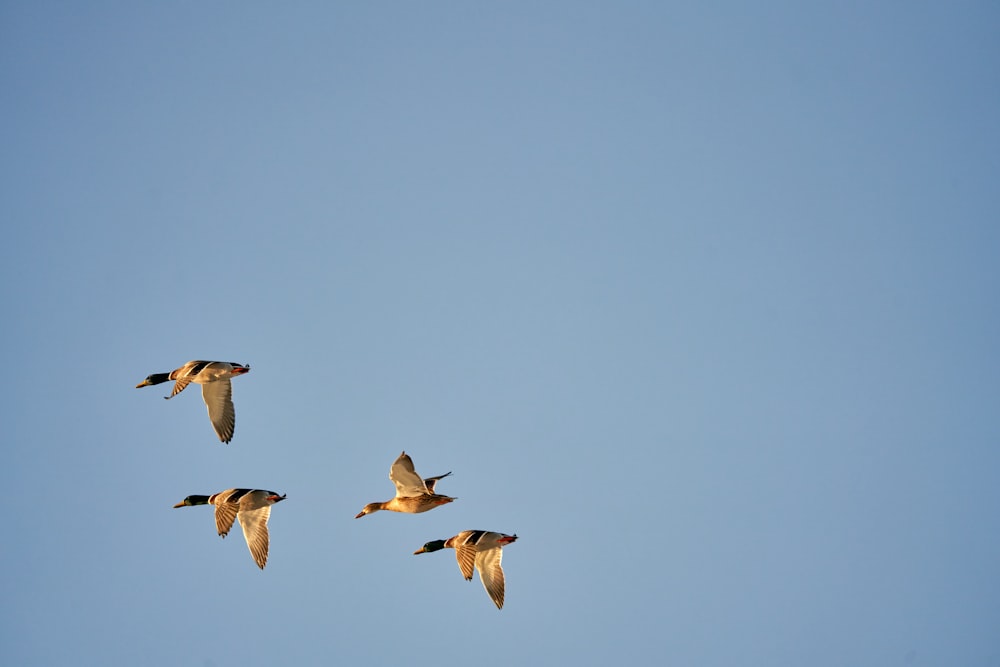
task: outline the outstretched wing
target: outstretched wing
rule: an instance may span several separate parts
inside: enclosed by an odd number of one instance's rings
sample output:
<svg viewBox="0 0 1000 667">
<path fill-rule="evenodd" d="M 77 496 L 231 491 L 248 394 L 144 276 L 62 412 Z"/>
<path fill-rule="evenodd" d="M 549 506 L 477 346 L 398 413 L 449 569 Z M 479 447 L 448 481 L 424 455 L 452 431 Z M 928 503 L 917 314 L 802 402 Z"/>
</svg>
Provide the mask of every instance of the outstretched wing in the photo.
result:
<svg viewBox="0 0 1000 667">
<path fill-rule="evenodd" d="M 452 474 L 453 473 L 449 472 L 442 475 L 425 479 L 424 481 L 426 488 L 429 493 L 435 493 L 435 488 L 437 481 Z"/>
<path fill-rule="evenodd" d="M 501 566 L 502 550 L 499 546 L 494 548 L 477 552 L 475 556 L 475 566 L 479 571 L 480 577 L 485 589 L 498 608 L 502 609 L 504 602 L 505 582 L 503 570 Z"/>
<path fill-rule="evenodd" d="M 471 580 L 472 578 L 477 556 L 476 546 L 467 544 L 462 546 L 455 546 L 458 565 L 463 576 L 467 580 Z"/>
<path fill-rule="evenodd" d="M 181 367 L 170 374 L 171 378 L 175 380 L 175 384 L 168 399 L 176 395 L 185 389 L 190 383 L 210 362 L 198 360 L 188 362 Z"/>
<path fill-rule="evenodd" d="M 415 472 L 412 460 L 404 451 L 391 466 L 389 476 L 396 488 L 396 497 L 410 497 L 423 495 L 429 492 L 424 480 Z"/>
<path fill-rule="evenodd" d="M 238 513 L 239 507 L 238 503 L 225 502 L 215 505 L 215 517 L 218 534 L 223 537 L 227 535 L 231 528 Z"/>
<path fill-rule="evenodd" d="M 235 409 L 232 400 L 232 388 L 231 381 L 227 379 L 207 383 L 202 386 L 203 399 L 207 407 L 210 420 L 217 435 L 221 441 L 228 444 L 232 440 L 235 429 Z"/>
<path fill-rule="evenodd" d="M 250 553 L 259 567 L 264 570 L 268 557 L 269 545 L 269 534 L 267 526 L 271 508 L 269 503 L 252 509 L 241 509 L 238 516 Z"/>
<path fill-rule="evenodd" d="M 176 395 L 185 389 L 191 381 L 190 377 L 184 377 L 176 380 L 170 395 L 170 396 L 164 397 L 168 399 Z"/>
</svg>

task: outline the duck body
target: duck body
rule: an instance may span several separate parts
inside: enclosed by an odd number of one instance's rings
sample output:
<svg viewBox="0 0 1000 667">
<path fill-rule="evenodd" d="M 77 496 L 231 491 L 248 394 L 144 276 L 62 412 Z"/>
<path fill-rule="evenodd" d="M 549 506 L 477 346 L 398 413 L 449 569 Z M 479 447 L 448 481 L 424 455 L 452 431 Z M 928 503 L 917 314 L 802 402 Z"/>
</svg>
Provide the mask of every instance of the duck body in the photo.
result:
<svg viewBox="0 0 1000 667">
<path fill-rule="evenodd" d="M 215 517 L 218 534 L 224 538 L 229 532 L 235 520 L 239 521 L 250 552 L 259 567 L 264 570 L 268 557 L 269 545 L 269 534 L 267 526 L 272 505 L 285 499 L 287 495 L 279 495 L 273 491 L 249 489 L 230 489 L 211 495 L 190 495 L 174 506 L 176 508 L 201 505 L 213 505 L 215 509 Z"/>
<path fill-rule="evenodd" d="M 438 480 L 451 475 L 451 471 L 437 477 L 422 478 L 415 471 L 411 457 L 403 451 L 391 466 L 389 476 L 396 488 L 396 496 L 388 501 L 371 503 L 365 506 L 354 518 L 360 518 L 368 514 L 382 510 L 406 513 L 422 513 L 457 499 L 435 493 L 435 487 Z"/>
<path fill-rule="evenodd" d="M 501 566 L 502 556 L 502 548 L 518 539 L 516 535 L 508 535 L 496 532 L 477 530 L 467 530 L 445 540 L 435 540 L 427 543 L 413 554 L 429 553 L 447 548 L 455 548 L 458 565 L 465 580 L 471 580 L 474 570 L 478 570 L 485 589 L 498 609 L 502 609 L 504 603 L 505 587 L 505 577 Z"/>
<path fill-rule="evenodd" d="M 158 373 L 147 376 L 136 388 L 160 384 L 170 381 L 175 381 L 171 394 L 164 398 L 169 399 L 183 391 L 191 382 L 202 385 L 202 396 L 208 410 L 209 418 L 220 441 L 227 444 L 232 440 L 235 429 L 235 410 L 232 398 L 231 378 L 250 372 L 250 366 L 232 362 L 226 362 L 197 360 L 189 362 L 169 373 Z"/>
</svg>

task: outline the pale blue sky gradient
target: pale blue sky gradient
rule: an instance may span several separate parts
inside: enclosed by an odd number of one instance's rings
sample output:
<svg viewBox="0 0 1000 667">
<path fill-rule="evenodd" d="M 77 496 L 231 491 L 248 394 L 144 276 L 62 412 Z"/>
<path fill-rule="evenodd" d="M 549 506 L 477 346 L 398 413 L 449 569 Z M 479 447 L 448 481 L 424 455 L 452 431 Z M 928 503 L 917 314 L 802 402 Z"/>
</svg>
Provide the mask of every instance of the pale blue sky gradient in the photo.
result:
<svg viewBox="0 0 1000 667">
<path fill-rule="evenodd" d="M 478 665 L 877 666 L 1000 666 L 1000 387 L 1000 187 L 1000 11 L 992 3 L 289 3 L 8 2 L 0 5 L 0 200 L 3 312 L 5 536 L 0 551 L 0 663 L 14 665 L 437 665 L 470 658 Z M 196 388 L 166 403 L 166 386 L 133 390 L 142 377 L 200 358 L 251 363 L 252 373 L 233 382 L 238 424 L 231 446 L 216 441 Z M 289 494 L 272 512 L 270 563 L 260 573 L 238 534 L 219 540 L 208 508 L 170 509 L 184 497 L 239 485 Z M 477 581 L 463 582 L 451 552 L 412 557 L 419 545 L 469 528 L 519 534 L 505 553 L 507 604 L 498 613 Z M 460 500 L 426 514 L 353 517 L 365 503 L 390 497 L 389 465 L 404 448 L 426 475 L 455 471 L 439 488 Z"/>
</svg>

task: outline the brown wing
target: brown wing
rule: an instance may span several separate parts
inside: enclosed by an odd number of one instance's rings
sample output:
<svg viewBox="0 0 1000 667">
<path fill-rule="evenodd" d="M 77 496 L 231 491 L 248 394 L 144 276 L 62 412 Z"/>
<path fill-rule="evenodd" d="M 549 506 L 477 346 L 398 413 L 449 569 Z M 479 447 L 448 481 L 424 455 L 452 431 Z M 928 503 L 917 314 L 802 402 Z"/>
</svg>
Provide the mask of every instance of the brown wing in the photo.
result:
<svg viewBox="0 0 1000 667">
<path fill-rule="evenodd" d="M 175 380 L 175 384 L 169 397 L 165 398 L 171 398 L 185 389 L 192 380 L 210 362 L 198 360 L 188 362 L 181 367 L 170 373 L 170 379 Z"/>
<path fill-rule="evenodd" d="M 190 378 L 184 377 L 186 378 L 181 378 L 176 381 L 171 392 L 170 396 L 164 398 L 171 398 L 179 393 L 185 389 L 191 381 Z"/>
<path fill-rule="evenodd" d="M 475 545 L 464 545 L 455 547 L 458 565 L 463 576 L 467 580 L 472 580 L 473 572 L 476 562 L 476 549 Z"/>
<path fill-rule="evenodd" d="M 215 505 L 215 518 L 217 526 L 218 534 L 223 537 L 227 535 L 236 519 L 239 508 L 238 503 L 222 502 Z"/>
</svg>

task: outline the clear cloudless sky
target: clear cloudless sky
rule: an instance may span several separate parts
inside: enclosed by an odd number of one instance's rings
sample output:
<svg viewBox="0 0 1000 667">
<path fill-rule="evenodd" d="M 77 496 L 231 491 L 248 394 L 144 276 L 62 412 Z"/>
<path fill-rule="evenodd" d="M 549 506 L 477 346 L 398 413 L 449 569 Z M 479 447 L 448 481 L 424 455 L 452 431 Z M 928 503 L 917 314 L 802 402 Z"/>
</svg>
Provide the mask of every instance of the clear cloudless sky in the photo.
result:
<svg viewBox="0 0 1000 667">
<path fill-rule="evenodd" d="M 4 536 L 0 550 L 0 663 L 8 665 L 571 665 L 1000 666 L 1000 186 L 1000 9 L 992 2 L 84 2 L 43 1 L 0 4 L 0 175 Z M 167 403 L 168 385 L 134 390 L 139 380 L 194 358 L 250 363 L 253 372 L 233 381 L 238 427 L 228 447 L 214 437 L 196 386 Z M 220 540 L 209 507 L 171 509 L 183 496 L 251 486 L 289 494 L 272 512 L 270 563 L 260 572 L 237 531 Z M 413 557 L 423 543 L 467 528 L 519 534 L 505 551 L 507 606 L 498 612 L 477 581 L 463 582 L 451 551 Z M 392 497 L 388 466 L 404 448 L 425 476 L 454 471 L 438 489 L 460 500 L 425 514 L 354 516 L 365 503 Z"/>
</svg>

